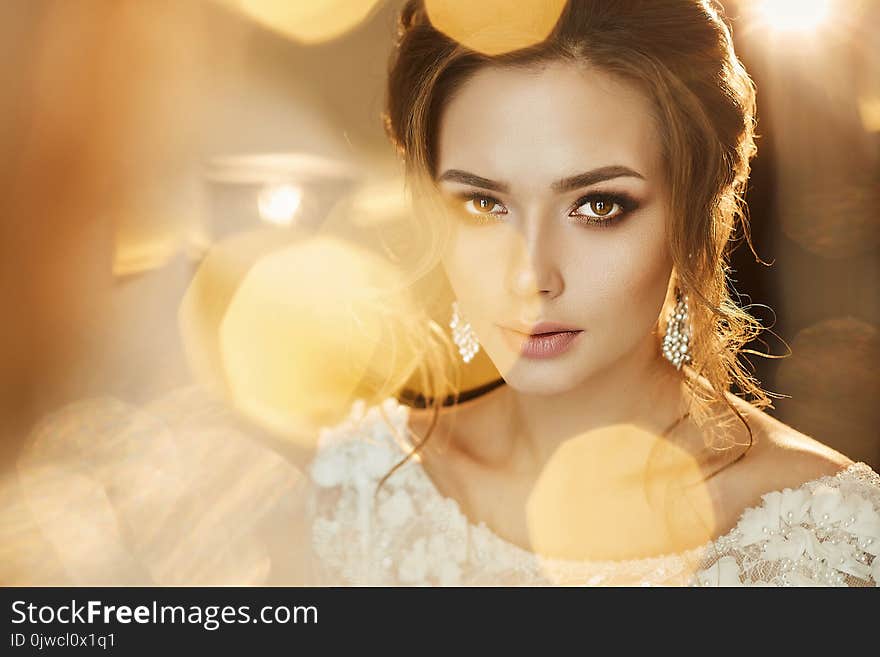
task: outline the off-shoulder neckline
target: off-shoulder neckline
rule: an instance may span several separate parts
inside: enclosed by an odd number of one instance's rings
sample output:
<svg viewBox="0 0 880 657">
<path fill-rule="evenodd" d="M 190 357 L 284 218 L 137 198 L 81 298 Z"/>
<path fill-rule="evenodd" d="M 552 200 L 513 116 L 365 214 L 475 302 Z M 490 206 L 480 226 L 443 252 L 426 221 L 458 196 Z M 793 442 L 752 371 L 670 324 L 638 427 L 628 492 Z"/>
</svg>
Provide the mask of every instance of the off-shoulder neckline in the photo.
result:
<svg viewBox="0 0 880 657">
<path fill-rule="evenodd" d="M 593 568 L 605 566 L 646 565 L 674 560 L 689 560 L 700 554 L 719 549 L 721 545 L 732 540 L 740 527 L 745 516 L 764 507 L 766 503 L 764 500 L 768 495 L 811 488 L 838 480 L 857 473 L 873 474 L 876 479 L 880 477 L 868 464 L 862 461 L 853 461 L 836 472 L 811 479 L 803 482 L 797 486 L 768 491 L 761 496 L 762 502 L 745 508 L 741 511 L 735 524 L 729 531 L 698 546 L 682 551 L 632 559 L 608 560 L 584 560 L 542 556 L 504 538 L 483 521 L 475 522 L 465 514 L 457 500 L 442 493 L 419 461 L 415 460 L 410 463 L 420 480 L 434 497 L 452 504 L 457 515 L 464 520 L 470 530 L 482 531 L 501 547 L 529 560 L 542 564 L 563 567 L 588 567 Z M 396 407 L 404 408 L 403 426 L 408 428 L 410 407 L 390 397 Z"/>
<path fill-rule="evenodd" d="M 420 463 L 414 463 L 415 469 L 432 494 L 453 504 L 456 512 L 467 522 L 469 528 L 484 531 L 497 543 L 507 549 L 531 560 L 546 564 L 556 564 L 569 567 L 578 566 L 601 566 L 645 564 L 670 561 L 674 559 L 687 560 L 699 554 L 706 554 L 713 550 L 720 548 L 723 543 L 732 540 L 747 513 L 763 508 L 764 503 L 744 508 L 740 514 L 736 524 L 727 532 L 698 546 L 682 551 L 631 559 L 607 560 L 583 560 L 541 556 L 504 538 L 483 521 L 473 522 L 462 510 L 457 500 L 441 493 Z M 797 487 L 789 490 L 799 490 L 829 482 L 863 469 L 874 472 L 865 462 L 856 461 L 835 473 L 827 475 L 804 482 Z M 790 489 L 780 489 L 766 492 L 763 496 L 776 492 L 783 492 Z"/>
</svg>

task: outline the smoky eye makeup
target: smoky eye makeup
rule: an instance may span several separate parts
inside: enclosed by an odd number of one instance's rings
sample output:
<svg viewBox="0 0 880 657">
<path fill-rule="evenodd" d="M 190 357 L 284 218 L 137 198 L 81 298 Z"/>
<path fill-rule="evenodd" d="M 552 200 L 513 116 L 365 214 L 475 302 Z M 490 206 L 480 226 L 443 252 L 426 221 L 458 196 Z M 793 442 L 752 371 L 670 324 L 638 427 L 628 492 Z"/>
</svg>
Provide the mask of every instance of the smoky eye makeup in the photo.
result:
<svg viewBox="0 0 880 657">
<path fill-rule="evenodd" d="M 446 197 L 446 202 L 449 208 L 456 217 L 465 223 L 481 225 L 500 221 L 503 216 L 508 214 L 508 210 L 501 200 L 489 193 L 475 190 L 449 192 Z"/>
<path fill-rule="evenodd" d="M 627 192 L 597 191 L 583 195 L 577 200 L 569 214 L 578 223 L 605 228 L 611 227 L 624 219 L 639 207 L 638 201 Z"/>
<path fill-rule="evenodd" d="M 566 214 L 577 224 L 601 228 L 608 228 L 620 222 L 639 207 L 639 202 L 629 193 L 617 191 L 595 191 L 581 195 Z M 502 201 L 490 193 L 477 190 L 465 190 L 446 194 L 447 204 L 455 216 L 466 224 L 483 225 L 502 222 L 509 211 Z"/>
</svg>

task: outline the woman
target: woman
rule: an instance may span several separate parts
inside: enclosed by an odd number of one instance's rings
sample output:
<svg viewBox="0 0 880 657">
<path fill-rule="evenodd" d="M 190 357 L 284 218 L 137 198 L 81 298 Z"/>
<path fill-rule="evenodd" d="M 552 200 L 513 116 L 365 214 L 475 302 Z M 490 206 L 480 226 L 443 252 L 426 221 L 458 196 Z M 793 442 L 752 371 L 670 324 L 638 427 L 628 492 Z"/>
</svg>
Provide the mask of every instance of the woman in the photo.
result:
<svg viewBox="0 0 880 657">
<path fill-rule="evenodd" d="M 549 37 L 537 44 L 494 56 L 479 53 L 436 30 L 420 0 L 404 6 L 389 78 L 385 127 L 402 156 L 422 214 L 445 227 L 441 262 L 455 295 L 450 326 L 464 367 L 482 351 L 504 380 L 467 400 L 432 398 L 423 411 L 392 398 L 371 409 L 357 403 L 347 421 L 324 431 L 314 463 L 313 540 L 317 561 L 327 583 L 416 584 L 646 584 L 875 585 L 880 576 L 880 478 L 869 468 L 775 420 L 763 411 L 771 402 L 738 361 L 741 348 L 761 326 L 732 301 L 726 282 L 726 249 L 738 221 L 746 229 L 741 200 L 754 150 L 755 87 L 734 53 L 729 29 L 709 1 L 645 2 L 569 0 Z M 749 402 L 728 392 L 735 384 Z"/>
</svg>

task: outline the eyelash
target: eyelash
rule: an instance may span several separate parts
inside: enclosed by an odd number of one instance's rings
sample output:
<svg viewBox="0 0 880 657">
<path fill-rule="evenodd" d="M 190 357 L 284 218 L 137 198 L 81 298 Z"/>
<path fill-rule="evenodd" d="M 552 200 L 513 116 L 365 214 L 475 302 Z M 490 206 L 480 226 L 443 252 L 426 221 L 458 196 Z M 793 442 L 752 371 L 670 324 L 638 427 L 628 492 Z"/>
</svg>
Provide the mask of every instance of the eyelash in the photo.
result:
<svg viewBox="0 0 880 657">
<path fill-rule="evenodd" d="M 624 193 L 606 192 L 593 192 L 582 197 L 576 202 L 572 211 L 576 210 L 586 204 L 598 201 L 608 202 L 619 207 L 617 214 L 606 219 L 600 219 L 583 215 L 573 215 L 569 214 L 569 216 L 578 216 L 578 222 L 602 228 L 607 228 L 619 222 L 636 209 L 637 205 L 636 200 L 629 195 Z"/>
<path fill-rule="evenodd" d="M 594 192 L 579 198 L 570 211 L 568 216 L 577 218 L 577 223 L 603 228 L 608 228 L 620 221 L 637 207 L 635 200 L 627 194 L 607 192 Z M 589 203 L 597 201 L 609 202 L 620 207 L 617 214 L 607 219 L 600 219 L 586 215 L 574 215 L 570 213 Z M 477 225 L 485 225 L 497 222 L 492 218 L 508 213 L 471 213 L 465 210 L 467 221 Z M 460 198 L 465 203 L 480 199 L 491 201 L 495 204 L 502 205 L 496 198 L 477 192 L 464 193 Z"/>
</svg>

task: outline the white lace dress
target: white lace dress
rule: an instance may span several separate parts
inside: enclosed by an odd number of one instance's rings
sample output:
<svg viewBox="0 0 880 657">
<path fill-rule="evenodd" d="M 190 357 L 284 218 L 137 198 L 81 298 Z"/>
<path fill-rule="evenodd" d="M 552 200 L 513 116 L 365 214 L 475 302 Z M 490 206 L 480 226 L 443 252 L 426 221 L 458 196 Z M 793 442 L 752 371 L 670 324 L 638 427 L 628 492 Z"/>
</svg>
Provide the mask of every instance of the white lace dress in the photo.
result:
<svg viewBox="0 0 880 657">
<path fill-rule="evenodd" d="M 804 586 L 877 586 L 880 578 L 880 498 L 880 476 L 861 461 L 836 474 L 763 495 L 761 505 L 745 510 L 733 530 L 706 545 L 683 553 L 628 561 L 578 561 L 542 558 L 501 538 L 482 523 L 472 524 L 454 500 L 441 494 L 414 458 L 395 472 L 374 497 L 377 482 L 410 450 L 406 436 L 410 408 L 391 398 L 371 408 L 359 399 L 344 422 L 322 430 L 310 473 L 313 484 L 309 499 L 312 544 L 322 585 L 603 585 Z"/>
</svg>

